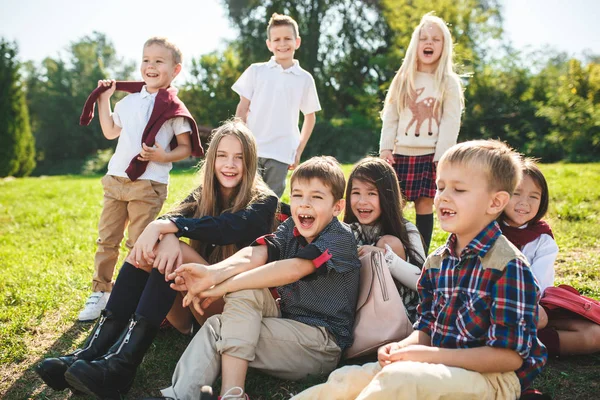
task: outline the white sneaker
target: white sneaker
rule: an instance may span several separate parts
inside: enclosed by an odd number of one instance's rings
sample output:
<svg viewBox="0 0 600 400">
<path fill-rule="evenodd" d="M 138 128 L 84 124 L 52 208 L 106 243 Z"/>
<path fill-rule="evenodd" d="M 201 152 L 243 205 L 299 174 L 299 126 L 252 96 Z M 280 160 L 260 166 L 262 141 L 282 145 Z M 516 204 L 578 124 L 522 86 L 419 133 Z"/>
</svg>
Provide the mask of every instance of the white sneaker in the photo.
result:
<svg viewBox="0 0 600 400">
<path fill-rule="evenodd" d="M 100 315 L 102 310 L 106 307 L 110 294 L 110 292 L 93 292 L 88 298 L 85 304 L 84 308 L 80 313 L 78 317 L 78 321 L 91 321 L 97 319 Z"/>
</svg>

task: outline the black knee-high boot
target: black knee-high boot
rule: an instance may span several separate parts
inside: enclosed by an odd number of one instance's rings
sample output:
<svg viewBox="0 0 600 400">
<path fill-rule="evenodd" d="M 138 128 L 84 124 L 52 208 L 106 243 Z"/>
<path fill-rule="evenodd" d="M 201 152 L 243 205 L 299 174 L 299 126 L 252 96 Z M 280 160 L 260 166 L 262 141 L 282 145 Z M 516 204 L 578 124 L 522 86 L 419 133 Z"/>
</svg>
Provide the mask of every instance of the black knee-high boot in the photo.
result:
<svg viewBox="0 0 600 400">
<path fill-rule="evenodd" d="M 35 367 L 35 371 L 43 380 L 50 387 L 55 390 L 63 390 L 69 386 L 65 379 L 65 373 L 70 366 L 77 360 L 83 360 L 90 361 L 105 354 L 109 348 L 113 345 L 127 324 L 127 320 L 119 320 L 108 310 L 103 310 L 101 316 L 82 347 L 70 354 L 54 358 L 47 358 Z"/>
<path fill-rule="evenodd" d="M 141 363 L 146 352 L 152 343 L 158 331 L 158 327 L 146 318 L 135 313 L 127 327 L 116 342 L 105 355 L 93 361 L 77 360 L 65 373 L 66 380 L 73 388 L 93 396 L 99 399 L 119 399 L 128 392 L 133 383 L 137 368 Z"/>
</svg>

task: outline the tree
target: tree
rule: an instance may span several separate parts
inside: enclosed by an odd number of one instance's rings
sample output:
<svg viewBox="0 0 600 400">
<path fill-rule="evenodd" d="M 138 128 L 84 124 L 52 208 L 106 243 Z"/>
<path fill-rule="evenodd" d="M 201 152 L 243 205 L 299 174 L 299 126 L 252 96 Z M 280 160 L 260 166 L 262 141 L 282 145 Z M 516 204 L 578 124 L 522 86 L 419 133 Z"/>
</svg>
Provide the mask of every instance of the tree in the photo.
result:
<svg viewBox="0 0 600 400">
<path fill-rule="evenodd" d="M 202 56 L 198 59 L 192 59 L 192 66 L 190 72 L 191 78 L 183 85 L 179 96 L 193 115 L 199 125 L 203 125 L 211 127 L 216 127 L 223 121 L 234 115 L 240 97 L 230 88 L 239 76 L 241 67 L 238 53 L 234 47 L 230 46 L 221 52 L 216 51 Z"/>
<path fill-rule="evenodd" d="M 35 156 L 34 141 L 29 124 L 29 116 L 24 91 L 21 84 L 20 65 L 17 59 L 17 45 L 0 38 L 0 172 L 0 176 L 28 176 L 35 167 Z"/>
<path fill-rule="evenodd" d="M 27 65 L 28 73 L 27 83 L 28 93 L 28 101 L 38 150 L 38 163 L 45 171 L 50 170 L 56 173 L 77 173 L 86 158 L 93 156 L 100 150 L 114 147 L 116 143 L 106 140 L 102 134 L 98 122 L 94 121 L 87 127 L 78 126 L 79 116 L 86 98 L 97 85 L 97 80 L 109 77 L 120 79 L 127 79 L 133 70 L 133 65 L 118 58 L 112 44 L 104 35 L 95 31 L 92 35 L 83 37 L 69 46 L 69 60 L 46 58 L 39 68 L 32 64 Z M 113 98 L 117 99 L 123 94 L 115 94 Z"/>
<path fill-rule="evenodd" d="M 314 76 L 323 111 L 318 114 L 319 123 L 305 151 L 305 156 L 326 152 L 343 161 L 355 161 L 357 157 L 377 150 L 381 122 L 379 116 L 387 89 L 405 54 L 412 32 L 424 14 L 433 11 L 448 22 L 456 44 L 457 61 L 464 66 L 463 71 L 473 71 L 484 59 L 487 39 L 496 38 L 502 32 L 498 0 L 486 0 L 373 0 L 224 0 L 230 19 L 238 29 L 240 38 L 235 44 L 239 51 L 241 64 L 245 69 L 250 63 L 266 61 L 270 55 L 265 45 L 267 21 L 273 12 L 288 14 L 298 21 L 302 44 L 296 55 L 302 66 Z M 348 134 L 352 134 L 352 140 L 348 140 Z"/>
</svg>

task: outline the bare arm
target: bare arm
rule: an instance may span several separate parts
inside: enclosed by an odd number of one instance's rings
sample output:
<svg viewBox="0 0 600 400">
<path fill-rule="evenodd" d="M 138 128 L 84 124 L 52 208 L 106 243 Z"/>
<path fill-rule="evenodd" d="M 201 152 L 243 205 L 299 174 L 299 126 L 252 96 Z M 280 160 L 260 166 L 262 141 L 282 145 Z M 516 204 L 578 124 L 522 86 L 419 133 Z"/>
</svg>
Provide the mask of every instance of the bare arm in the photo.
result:
<svg viewBox="0 0 600 400">
<path fill-rule="evenodd" d="M 173 162 L 182 160 L 190 156 L 192 150 L 191 141 L 191 132 L 186 132 L 176 136 L 177 143 L 177 147 L 166 154 L 165 162 Z"/>
<path fill-rule="evenodd" d="M 186 298 L 190 300 L 211 287 L 219 284 L 237 274 L 256 268 L 265 264 L 268 259 L 268 251 L 266 246 L 250 246 L 240 250 L 230 257 L 220 262 L 210 266 L 199 264 L 184 264 L 178 268 L 168 276 L 168 280 L 175 280 L 175 284 L 170 284 L 172 288 L 179 291 L 188 291 Z"/>
<path fill-rule="evenodd" d="M 240 96 L 240 101 L 236 109 L 236 117 L 237 117 L 241 118 L 246 124 L 250 105 L 250 100 L 242 96 Z"/>
<path fill-rule="evenodd" d="M 275 261 L 251 270 L 241 273 L 230 278 L 224 282 L 202 293 L 202 297 L 222 296 L 228 293 L 246 289 L 257 289 L 280 286 L 295 282 L 304 277 L 314 272 L 316 268 L 310 260 L 295 258 L 283 260 Z"/>
<path fill-rule="evenodd" d="M 432 363 L 461 368 L 482 373 L 503 372 L 508 372 L 517 370 L 522 365 L 523 360 L 516 351 L 510 349 L 485 346 L 473 348 L 459 349 L 451 349 L 434 347 L 419 345 L 411 345 L 392 352 L 389 357 L 391 362 L 404 361 L 412 361 Z"/>
<path fill-rule="evenodd" d="M 115 124 L 112 115 L 110 102 L 110 98 L 116 89 L 116 80 L 98 80 L 98 87 L 103 86 L 109 86 L 111 88 L 101 94 L 98 99 L 98 114 L 102 131 L 105 137 L 110 140 L 114 139 L 120 136 L 121 131 L 121 127 Z"/>
<path fill-rule="evenodd" d="M 290 165 L 289 169 L 293 169 L 299 164 L 300 160 L 302 154 L 313 131 L 314 127 L 316 123 L 316 113 L 305 114 L 300 137 L 300 142 L 296 152 L 295 160 L 294 164 Z"/>
<path fill-rule="evenodd" d="M 400 349 L 408 346 L 415 345 L 430 346 L 431 340 L 429 335 L 419 330 L 415 330 L 407 337 L 399 342 L 395 342 L 389 343 L 383 346 L 378 349 L 378 361 L 382 367 L 393 362 L 391 359 L 391 355 Z"/>
<path fill-rule="evenodd" d="M 153 147 L 150 147 L 143 143 L 141 152 L 137 160 L 144 161 L 151 161 L 164 163 L 178 161 L 188 157 L 191 153 L 191 140 L 190 136 L 191 132 L 186 132 L 175 136 L 178 144 L 177 147 L 168 152 L 167 153 L 161 145 L 157 141 Z"/>
</svg>

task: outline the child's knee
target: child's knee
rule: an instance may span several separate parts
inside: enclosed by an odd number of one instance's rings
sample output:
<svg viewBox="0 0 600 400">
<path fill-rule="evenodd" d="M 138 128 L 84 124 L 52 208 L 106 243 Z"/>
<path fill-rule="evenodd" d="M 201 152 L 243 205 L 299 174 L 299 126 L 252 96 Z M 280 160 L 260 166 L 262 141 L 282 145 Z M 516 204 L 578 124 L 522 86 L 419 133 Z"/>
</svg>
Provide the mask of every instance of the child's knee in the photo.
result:
<svg viewBox="0 0 600 400">
<path fill-rule="evenodd" d="M 262 299 L 263 295 L 263 289 L 246 289 L 238 291 L 229 293 L 225 296 L 225 302 L 229 301 L 233 299 L 238 299 L 257 300 Z"/>
<path fill-rule="evenodd" d="M 600 325 L 589 323 L 588 328 L 583 331 L 584 334 L 582 335 L 583 339 L 586 343 L 586 346 L 590 353 L 599 352 L 600 350 Z"/>
</svg>

